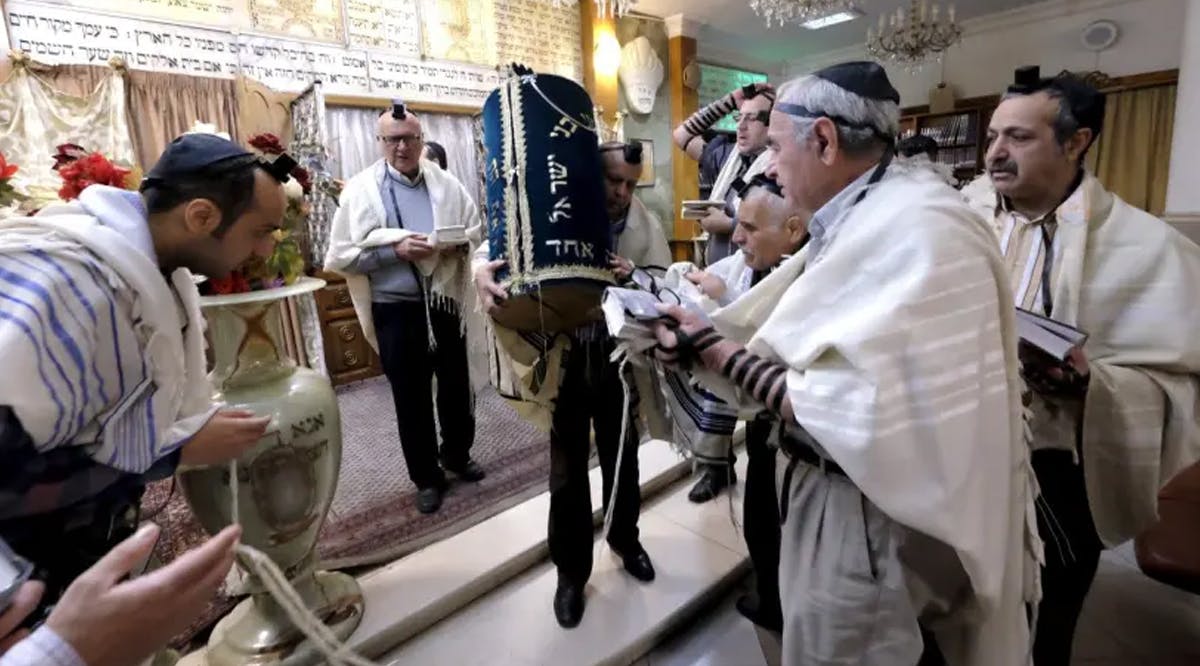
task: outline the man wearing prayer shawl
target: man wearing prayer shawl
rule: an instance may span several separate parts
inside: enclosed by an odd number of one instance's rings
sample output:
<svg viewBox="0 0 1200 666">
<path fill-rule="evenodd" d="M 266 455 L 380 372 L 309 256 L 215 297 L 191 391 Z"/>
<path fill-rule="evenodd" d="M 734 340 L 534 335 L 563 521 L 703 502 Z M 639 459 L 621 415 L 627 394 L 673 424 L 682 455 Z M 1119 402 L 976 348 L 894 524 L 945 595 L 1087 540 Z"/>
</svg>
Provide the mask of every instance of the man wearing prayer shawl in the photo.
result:
<svg viewBox="0 0 1200 666">
<path fill-rule="evenodd" d="M 206 373 L 202 320 L 193 273 L 223 277 L 253 255 L 269 256 L 287 204 L 282 185 L 295 162 L 283 155 L 270 165 L 226 139 L 209 134 L 187 134 L 171 143 L 141 184 L 140 193 L 93 184 L 75 201 L 47 206 L 35 216 L 0 220 L 0 366 L 5 374 L 0 390 L 0 536 L 20 555 L 36 564 L 47 589 L 41 604 L 51 606 L 70 583 L 137 528 L 140 498 L 146 482 L 171 476 L 178 464 L 207 465 L 225 463 L 257 443 L 270 419 L 239 411 L 218 411 Z"/>
<path fill-rule="evenodd" d="M 601 469 L 608 544 L 622 560 L 624 569 L 638 581 L 651 582 L 656 574 L 649 556 L 640 542 L 638 523 L 640 512 L 638 412 L 642 414 L 650 428 L 656 425 L 649 417 L 657 387 L 651 387 L 641 369 L 611 359 L 616 347 L 597 308 L 597 320 L 535 346 L 516 333 L 496 327 L 498 365 L 505 368 L 497 386 L 502 395 L 518 395 L 534 404 L 534 413 L 548 414 L 550 434 L 550 495 L 548 539 L 551 558 L 559 575 L 553 605 L 556 621 L 564 628 L 576 627 L 582 619 L 586 603 L 584 590 L 593 566 L 594 526 L 588 475 L 592 432 Z M 641 145 L 612 142 L 599 146 L 603 169 L 607 212 L 617 253 L 610 257 L 611 267 L 619 280 L 629 279 L 635 267 L 666 266 L 671 258 L 661 223 L 633 194 L 643 169 Z M 488 261 L 489 249 L 486 241 L 476 250 L 473 261 L 476 287 L 482 307 L 489 313 L 508 295 L 493 277 L 504 260 Z M 543 379 L 510 370 L 519 364 L 512 352 L 545 368 Z M 626 404 L 625 386 L 629 386 L 628 412 L 624 412 Z"/>
<path fill-rule="evenodd" d="M 733 238 L 740 250 L 700 272 L 690 262 L 673 265 L 667 279 L 669 285 L 676 274 L 695 285 L 701 294 L 701 304 L 708 312 L 735 301 L 798 251 L 807 240 L 806 222 L 809 215 L 786 200 L 776 180 L 759 174 L 738 194 L 743 200 Z M 755 593 L 737 599 L 737 610 L 757 625 L 778 632 L 781 628 L 778 576 L 780 537 L 778 505 L 774 489 L 775 451 L 768 446 L 771 430 L 779 424 L 776 416 L 765 410 L 747 419 L 745 434 L 747 461 L 742 520 L 744 535 L 755 574 Z M 705 390 L 683 370 L 663 368 L 677 445 L 688 447 L 693 458 L 707 462 L 688 499 L 698 503 L 712 500 L 724 487 L 737 481 L 732 469 L 732 435 L 739 411 Z"/>
<path fill-rule="evenodd" d="M 1155 520 L 1159 487 L 1200 456 L 1197 404 L 1200 367 L 1200 291 L 1200 248 L 1160 220 L 1123 202 L 1083 168 L 1085 154 L 1102 129 L 1105 95 L 1071 76 L 1042 79 L 1036 67 L 1018 69 L 1017 79 L 990 119 L 986 175 L 964 189 L 973 207 L 993 221 L 1017 306 L 1082 329 L 1090 336 L 1063 364 L 1023 349 L 1023 370 L 1027 378 L 1033 466 L 1042 492 L 1037 518 L 1047 548 L 1034 657 L 1037 666 L 1068 665 L 1076 622 L 1097 569 L 1101 549 L 1127 541 Z"/>
<path fill-rule="evenodd" d="M 379 115 L 377 143 L 382 157 L 347 182 L 331 226 L 325 268 L 343 275 L 366 340 L 376 350 L 392 390 L 400 444 L 410 479 L 418 489 L 417 506 L 426 515 L 440 509 L 447 486 L 447 472 L 463 481 L 478 482 L 487 474 L 469 455 L 475 436 L 474 400 L 468 358 L 468 329 L 474 329 L 473 308 L 465 301 L 471 294 L 468 239 L 476 239 L 480 226 L 476 207 L 462 183 L 425 156 L 421 119 L 398 102 Z M 437 240 L 453 233 L 461 244 L 446 244 Z M 431 387 L 437 377 L 436 401 Z"/>
<path fill-rule="evenodd" d="M 1036 599 L 1039 545 L 1033 519 L 1033 481 L 1022 431 L 1013 306 L 1005 272 L 986 223 L 964 205 L 959 194 L 929 171 L 891 163 L 900 97 L 876 63 L 845 63 L 783 85 L 771 119 L 771 143 L 778 156 L 769 170 L 800 208 L 813 210 L 807 246 L 738 300 L 707 318 L 699 310 L 662 306 L 670 319 L 656 326 L 663 360 L 690 364 L 718 391 L 747 410 L 768 409 L 782 418 L 777 476 L 782 532 L 779 575 L 783 610 L 783 664 L 908 666 L 938 653 L 951 665 L 1008 666 L 1026 663 L 1030 640 L 1025 606 Z"/>
</svg>

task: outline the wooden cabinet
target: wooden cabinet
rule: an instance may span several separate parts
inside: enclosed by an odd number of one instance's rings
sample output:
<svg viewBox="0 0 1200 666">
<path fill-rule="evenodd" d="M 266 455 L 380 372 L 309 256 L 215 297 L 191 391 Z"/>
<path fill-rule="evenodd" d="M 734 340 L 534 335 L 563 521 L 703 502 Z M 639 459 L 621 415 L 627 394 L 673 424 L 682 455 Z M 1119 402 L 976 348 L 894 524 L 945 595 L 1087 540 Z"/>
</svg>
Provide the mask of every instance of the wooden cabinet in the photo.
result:
<svg viewBox="0 0 1200 666">
<path fill-rule="evenodd" d="M 315 294 L 324 342 L 325 360 L 332 382 L 335 386 L 376 376 L 383 373 L 378 356 L 367 343 L 355 313 L 347 286 L 343 278 L 333 273 L 322 272 L 317 276 L 327 281 L 327 286 Z"/>
<path fill-rule="evenodd" d="M 984 171 L 984 158 L 987 148 L 987 127 L 996 104 L 996 97 L 960 101 L 954 111 L 935 114 L 907 108 L 901 120 L 901 140 L 917 134 L 929 136 L 938 142 L 939 147 L 937 162 L 950 166 L 961 185 L 973 179 Z"/>
</svg>

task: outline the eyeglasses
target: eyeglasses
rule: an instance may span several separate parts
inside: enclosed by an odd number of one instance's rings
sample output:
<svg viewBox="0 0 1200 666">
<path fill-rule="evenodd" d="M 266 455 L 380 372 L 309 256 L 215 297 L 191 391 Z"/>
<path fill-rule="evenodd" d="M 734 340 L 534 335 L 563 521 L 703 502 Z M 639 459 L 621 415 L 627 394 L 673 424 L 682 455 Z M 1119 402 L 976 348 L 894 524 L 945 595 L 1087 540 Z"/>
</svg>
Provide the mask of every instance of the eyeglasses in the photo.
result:
<svg viewBox="0 0 1200 666">
<path fill-rule="evenodd" d="M 735 122 L 739 124 L 744 120 L 747 122 L 759 121 L 765 125 L 769 125 L 770 112 L 766 111 L 757 111 L 759 112 L 749 113 L 734 112 L 732 116 Z"/>
<path fill-rule="evenodd" d="M 382 136 L 376 137 L 381 141 L 390 147 L 395 147 L 402 144 L 406 146 L 412 146 L 419 145 L 424 139 L 419 135 L 391 135 L 389 136 Z"/>
</svg>

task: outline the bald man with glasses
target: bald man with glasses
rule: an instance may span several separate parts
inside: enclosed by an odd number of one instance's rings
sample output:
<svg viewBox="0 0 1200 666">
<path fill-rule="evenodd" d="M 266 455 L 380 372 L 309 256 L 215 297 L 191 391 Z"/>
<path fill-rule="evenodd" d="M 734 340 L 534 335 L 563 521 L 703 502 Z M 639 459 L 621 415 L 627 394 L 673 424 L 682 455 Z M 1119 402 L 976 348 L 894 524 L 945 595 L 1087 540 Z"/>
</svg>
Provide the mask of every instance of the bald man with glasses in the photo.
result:
<svg viewBox="0 0 1200 666">
<path fill-rule="evenodd" d="M 381 159 L 354 177 L 346 185 L 333 223 L 325 268 L 344 275 L 366 338 L 379 353 L 384 372 L 392 387 L 401 445 L 410 477 L 418 489 L 418 510 L 431 514 L 439 508 L 447 486 L 446 471 L 465 481 L 480 481 L 486 474 L 469 456 L 476 429 L 466 343 L 466 320 L 475 308 L 469 303 L 469 238 L 479 238 L 480 225 L 476 206 L 464 187 L 454 176 L 423 156 L 425 147 L 420 119 L 399 102 L 379 116 L 377 141 Z M 439 449 L 431 382 L 437 376 L 436 406 L 442 444 Z"/>
</svg>

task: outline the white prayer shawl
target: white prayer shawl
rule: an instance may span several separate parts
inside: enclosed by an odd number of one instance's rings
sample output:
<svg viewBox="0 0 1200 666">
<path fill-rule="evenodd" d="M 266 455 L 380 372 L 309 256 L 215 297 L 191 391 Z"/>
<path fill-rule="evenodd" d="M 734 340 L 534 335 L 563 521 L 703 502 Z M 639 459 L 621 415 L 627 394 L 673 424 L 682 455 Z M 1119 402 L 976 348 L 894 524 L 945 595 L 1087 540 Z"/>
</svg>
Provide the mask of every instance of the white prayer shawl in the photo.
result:
<svg viewBox="0 0 1200 666">
<path fill-rule="evenodd" d="M 851 208 L 817 263 L 805 268 L 807 246 L 733 304 L 712 315 L 721 334 L 747 344 L 750 351 L 788 366 L 787 394 L 798 422 L 874 504 L 898 523 L 953 547 L 970 581 L 972 597 L 949 618 L 956 631 L 938 631 L 939 645 L 952 665 L 1009 666 L 1026 662 L 1029 641 L 1025 604 L 1038 599 L 1040 550 L 1033 507 L 1034 481 L 1023 436 L 1013 303 L 1004 268 L 986 223 L 963 206 L 958 193 L 930 174 L 894 165 L 862 202 Z M 710 373 L 708 381 L 753 412 L 762 408 Z"/>
<path fill-rule="evenodd" d="M 1200 248 L 1166 223 L 1134 207 L 1104 189 L 1096 178 L 1088 173 L 1079 187 L 1085 189 L 1077 204 L 1058 209 L 1056 238 L 1060 274 L 1053 288 L 1053 317 L 1090 333 L 1085 345 L 1091 376 L 1083 410 L 1082 455 L 1089 502 L 1099 536 L 1110 547 L 1132 538 L 1157 518 L 1157 492 L 1177 472 L 1200 458 L 1200 320 Z M 996 193 L 986 175 L 963 190 L 973 207 L 996 223 Z"/>
<path fill-rule="evenodd" d="M 632 261 L 637 267 L 655 266 L 665 269 L 671 264 L 672 256 L 662 225 L 658 217 L 645 206 L 638 197 L 634 196 L 631 201 L 630 208 L 625 221 L 625 227 L 618 238 L 616 250 L 617 254 Z"/>
<path fill-rule="evenodd" d="M 350 269 L 362 251 L 379 246 L 393 245 L 416 232 L 404 229 L 389 228 L 380 185 L 385 176 L 386 163 L 381 159 L 349 180 L 340 197 L 340 205 L 331 224 L 329 247 L 324 262 L 325 268 L 343 275 L 366 340 L 378 352 L 378 346 L 371 309 L 372 302 L 369 278 Z M 450 300 L 461 317 L 464 332 L 469 336 L 479 322 L 472 321 L 474 309 L 466 307 L 473 293 L 468 253 L 438 252 L 415 264 L 423 277 L 433 306 L 445 308 Z M 448 227 L 463 226 L 473 243 L 479 243 L 481 228 L 476 206 L 463 185 L 433 162 L 421 159 L 420 170 L 430 196 L 435 230 Z"/>
<path fill-rule="evenodd" d="M 732 184 L 737 177 L 737 171 L 741 163 L 742 155 L 739 151 L 733 150 L 729 155 L 714 183 L 709 199 L 715 201 L 724 201 Z M 773 153 L 769 148 L 761 152 L 751 163 L 741 178 L 743 182 L 748 183 L 756 176 L 764 172 L 770 161 Z M 735 213 L 739 204 L 739 200 L 735 197 L 734 206 Z"/>
<path fill-rule="evenodd" d="M 33 218 L 10 218 L 0 221 L 0 257 L 13 258 L 28 250 L 44 253 L 45 269 L 58 272 L 78 300 L 63 294 L 43 294 L 40 300 L 49 305 L 57 295 L 59 307 L 46 313 L 45 320 L 57 319 L 63 325 L 56 337 L 45 331 L 45 345 L 0 325 L 0 365 L 8 378 L 0 384 L 0 404 L 11 405 L 41 451 L 63 446 L 87 446 L 94 461 L 139 474 L 186 442 L 213 415 L 212 388 L 207 378 L 200 300 L 190 271 L 180 268 L 173 273 L 168 284 L 155 261 L 145 229 L 115 229 L 102 223 L 77 203 L 50 205 Z M 36 287 L 8 292 L 37 306 Z M 63 424 L 61 405 L 80 397 L 74 409 L 67 407 L 67 424 Z M 50 370 L 61 365 L 66 372 Z"/>
</svg>

